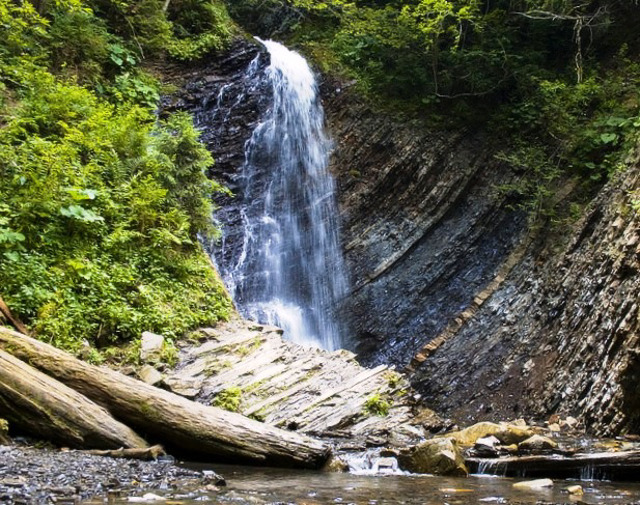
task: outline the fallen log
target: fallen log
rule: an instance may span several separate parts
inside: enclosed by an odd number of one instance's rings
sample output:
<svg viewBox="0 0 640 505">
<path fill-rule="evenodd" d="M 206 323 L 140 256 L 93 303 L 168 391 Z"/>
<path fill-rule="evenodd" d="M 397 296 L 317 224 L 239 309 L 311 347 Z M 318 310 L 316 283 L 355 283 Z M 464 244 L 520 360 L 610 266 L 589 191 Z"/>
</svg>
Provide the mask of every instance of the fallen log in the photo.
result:
<svg viewBox="0 0 640 505">
<path fill-rule="evenodd" d="M 18 331 L 23 333 L 27 335 L 30 333 L 27 328 L 21 320 L 13 315 L 9 308 L 0 296 L 0 314 L 2 314 Z"/>
<path fill-rule="evenodd" d="M 291 467 L 320 468 L 330 454 L 328 446 L 312 438 L 273 427 L 231 412 L 200 404 L 103 367 L 98 367 L 85 363 L 50 345 L 5 328 L 0 328 L 0 347 L 81 393 L 109 410 L 112 415 L 166 446 L 172 451 L 195 457 L 215 457 L 226 461 L 245 462 Z"/>
<path fill-rule="evenodd" d="M 166 454 L 163 447 L 159 445 L 155 445 L 147 448 L 123 448 L 112 450 L 94 450 L 82 451 L 88 454 L 113 458 L 132 459 L 148 461 L 157 459 L 158 457 Z"/>
<path fill-rule="evenodd" d="M 122 447 L 133 448 L 147 448 L 146 442 L 128 427 L 117 421 L 104 409 L 79 393 L 5 352 L 0 349 L 0 415 L 28 434 L 72 447 L 110 449 Z"/>
<path fill-rule="evenodd" d="M 535 477 L 551 477 L 597 479 L 637 480 L 638 470 L 640 470 L 640 450 L 632 450 L 628 451 L 589 453 L 579 453 L 571 455 L 550 454 L 543 455 L 512 456 L 497 458 L 466 458 L 466 463 L 471 473 L 490 474 L 504 476 Z"/>
</svg>

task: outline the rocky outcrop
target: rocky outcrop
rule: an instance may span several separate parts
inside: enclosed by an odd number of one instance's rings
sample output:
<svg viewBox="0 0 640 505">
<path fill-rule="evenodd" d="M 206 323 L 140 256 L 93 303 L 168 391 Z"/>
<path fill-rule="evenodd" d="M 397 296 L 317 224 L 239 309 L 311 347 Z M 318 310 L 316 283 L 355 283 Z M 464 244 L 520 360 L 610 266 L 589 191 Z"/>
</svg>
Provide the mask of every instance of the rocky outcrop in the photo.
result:
<svg viewBox="0 0 640 505">
<path fill-rule="evenodd" d="M 543 241 L 533 248 L 513 270 L 510 276 L 468 323 L 425 362 L 416 376 L 416 381 L 434 404 L 456 417 L 478 419 L 519 414 L 542 417 L 555 413 L 573 414 L 598 435 L 640 431 L 640 381 L 638 295 L 640 291 L 640 221 L 636 204 L 640 185 L 639 164 L 637 154 L 625 172 L 619 174 L 603 189 L 564 243 L 557 239 Z"/>
<path fill-rule="evenodd" d="M 527 217 L 511 205 L 497 189 L 519 176 L 495 157 L 502 145 L 479 130 L 436 131 L 414 121 L 403 121 L 371 109 L 344 83 L 326 79 L 321 86 L 327 119 L 335 145 L 331 168 L 338 182 L 344 248 L 352 289 L 339 308 L 350 337 L 347 344 L 366 365 L 412 365 L 413 382 L 430 405 L 461 422 L 522 417 L 545 418 L 552 414 L 573 415 L 600 435 L 640 430 L 638 327 L 638 220 L 637 215 L 638 161 L 601 191 L 579 223 L 558 232 L 545 224 L 535 234 L 528 229 Z M 244 160 L 244 145 L 264 108 L 270 107 L 261 89 L 240 89 L 248 64 L 267 65 L 258 48 L 249 41 L 238 42 L 228 54 L 202 68 L 181 72 L 186 85 L 168 107 L 187 108 L 203 125 L 205 117 L 215 125 L 203 134 L 216 159 L 215 175 L 233 189 L 238 187 L 237 170 Z M 233 238 L 234 221 L 242 218 L 233 198 L 220 199 L 230 241 L 223 254 L 239 254 Z M 232 114 L 216 117 L 218 100 L 233 100 Z M 558 203 L 570 194 L 574 185 L 567 183 L 558 188 Z"/>
<path fill-rule="evenodd" d="M 371 110 L 352 92 L 328 80 L 323 86 L 328 121 L 336 146 L 332 161 L 333 172 L 338 181 L 342 218 L 342 231 L 352 289 L 342 308 L 342 315 L 351 331 L 350 346 L 357 350 L 360 358 L 371 364 L 388 362 L 405 365 L 422 346 L 441 332 L 495 276 L 496 272 L 523 232 L 525 220 L 522 214 L 507 209 L 496 187 L 510 182 L 514 174 L 494 158 L 495 149 L 483 134 L 471 131 L 433 132 L 418 123 L 402 122 Z"/>
<path fill-rule="evenodd" d="M 174 392 L 195 399 L 199 402 L 233 410 L 271 425 L 315 436 L 335 439 L 338 446 L 346 444 L 353 448 L 357 445 L 403 445 L 423 438 L 427 432 L 422 426 L 407 426 L 414 413 L 414 402 L 407 380 L 384 364 L 369 370 L 357 364 L 354 353 L 343 350 L 330 352 L 289 342 L 283 339 L 280 329 L 235 318 L 214 328 L 203 329 L 201 333 L 202 343 L 182 345 L 178 367 L 165 378 L 166 385 Z"/>
</svg>

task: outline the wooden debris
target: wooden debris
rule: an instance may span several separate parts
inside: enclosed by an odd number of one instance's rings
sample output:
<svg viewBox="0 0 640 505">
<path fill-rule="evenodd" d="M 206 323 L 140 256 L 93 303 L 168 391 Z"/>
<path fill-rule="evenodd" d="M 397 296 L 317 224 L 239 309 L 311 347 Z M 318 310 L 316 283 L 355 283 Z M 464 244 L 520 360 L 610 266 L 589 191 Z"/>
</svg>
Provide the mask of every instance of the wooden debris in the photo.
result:
<svg viewBox="0 0 640 505">
<path fill-rule="evenodd" d="M 2 298 L 0 296 L 0 313 L 20 332 L 27 335 L 29 334 L 29 330 L 20 319 L 13 315 L 9 308 Z"/>
<path fill-rule="evenodd" d="M 143 460 L 147 461 L 150 460 L 156 460 L 158 457 L 166 454 L 163 447 L 160 444 L 145 448 L 123 448 L 112 450 L 95 450 L 83 451 L 89 454 L 108 457 Z"/>
<path fill-rule="evenodd" d="M 129 448 L 147 448 L 146 442 L 128 427 L 117 421 L 104 409 L 77 392 L 0 349 L 0 412 L 12 424 L 28 434 L 73 447 L 110 449 L 122 447 Z"/>
<path fill-rule="evenodd" d="M 247 462 L 280 466 L 317 468 L 322 466 L 330 454 L 329 446 L 303 435 L 282 430 L 247 418 L 241 415 L 194 402 L 170 392 L 159 389 L 104 367 L 97 367 L 81 361 L 64 352 L 49 345 L 5 328 L 0 328 L 0 346 L 17 357 L 26 361 L 106 408 L 115 416 L 168 446 L 175 452 L 188 453 L 191 457 L 202 456 L 222 458 L 226 461 Z"/>
</svg>

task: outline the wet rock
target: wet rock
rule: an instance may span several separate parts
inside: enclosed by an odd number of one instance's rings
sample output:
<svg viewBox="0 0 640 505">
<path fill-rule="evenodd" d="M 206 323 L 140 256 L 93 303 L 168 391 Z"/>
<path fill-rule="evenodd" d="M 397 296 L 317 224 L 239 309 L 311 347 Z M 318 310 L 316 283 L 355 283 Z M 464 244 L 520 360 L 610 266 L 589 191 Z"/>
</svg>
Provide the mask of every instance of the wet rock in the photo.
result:
<svg viewBox="0 0 640 505">
<path fill-rule="evenodd" d="M 550 479 L 538 479 L 536 480 L 514 483 L 512 488 L 526 491 L 538 491 L 545 490 L 553 486 L 553 481 Z"/>
<path fill-rule="evenodd" d="M 498 447 L 500 443 L 500 440 L 494 436 L 490 436 L 486 437 L 477 439 L 473 448 L 476 454 L 481 457 L 494 457 L 498 455 Z"/>
<path fill-rule="evenodd" d="M 584 493 L 582 486 L 578 485 L 572 485 L 565 488 L 565 492 L 566 490 L 570 495 L 579 496 L 583 495 Z"/>
<path fill-rule="evenodd" d="M 521 442 L 532 436 L 533 432 L 529 428 L 505 423 L 480 422 L 459 431 L 447 434 L 447 436 L 453 438 L 462 446 L 473 446 L 478 439 L 490 436 L 494 436 L 502 443 L 508 445 Z"/>
<path fill-rule="evenodd" d="M 139 378 L 144 382 L 151 385 L 155 385 L 160 383 L 163 379 L 163 374 L 150 365 L 144 365 L 138 373 Z"/>
<path fill-rule="evenodd" d="M 349 471 L 349 465 L 339 457 L 333 454 L 327 461 L 322 469 L 322 471 L 334 473 L 343 473 Z"/>
<path fill-rule="evenodd" d="M 141 339 L 140 357 L 143 362 L 147 362 L 157 360 L 160 358 L 164 343 L 164 337 L 160 335 L 149 332 L 143 332 Z"/>
<path fill-rule="evenodd" d="M 468 475 L 468 471 L 465 465 L 461 451 L 454 439 L 450 438 L 435 438 L 424 442 L 416 446 L 404 450 L 400 452 L 398 460 L 400 467 L 404 470 L 416 473 L 457 476 L 464 476 Z"/>
<path fill-rule="evenodd" d="M 552 450 L 557 448 L 558 444 L 550 438 L 539 435 L 536 434 L 518 444 L 518 448 L 520 451 L 535 452 L 544 452 Z"/>
</svg>

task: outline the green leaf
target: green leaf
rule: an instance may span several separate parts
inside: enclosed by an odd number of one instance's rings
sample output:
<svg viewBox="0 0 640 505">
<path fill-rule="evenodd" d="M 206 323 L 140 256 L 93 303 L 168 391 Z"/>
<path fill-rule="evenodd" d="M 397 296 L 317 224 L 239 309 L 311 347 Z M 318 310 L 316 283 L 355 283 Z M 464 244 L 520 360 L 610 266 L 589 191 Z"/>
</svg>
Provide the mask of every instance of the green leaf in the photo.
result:
<svg viewBox="0 0 640 505">
<path fill-rule="evenodd" d="M 618 138 L 618 135 L 614 133 L 605 133 L 600 135 L 600 139 L 603 143 L 608 144 L 615 142 Z"/>
<path fill-rule="evenodd" d="M 60 212 L 63 216 L 67 217 L 84 222 L 97 222 L 104 221 L 104 218 L 93 211 L 89 209 L 86 209 L 78 205 L 70 205 L 72 206 L 60 208 Z"/>
</svg>

